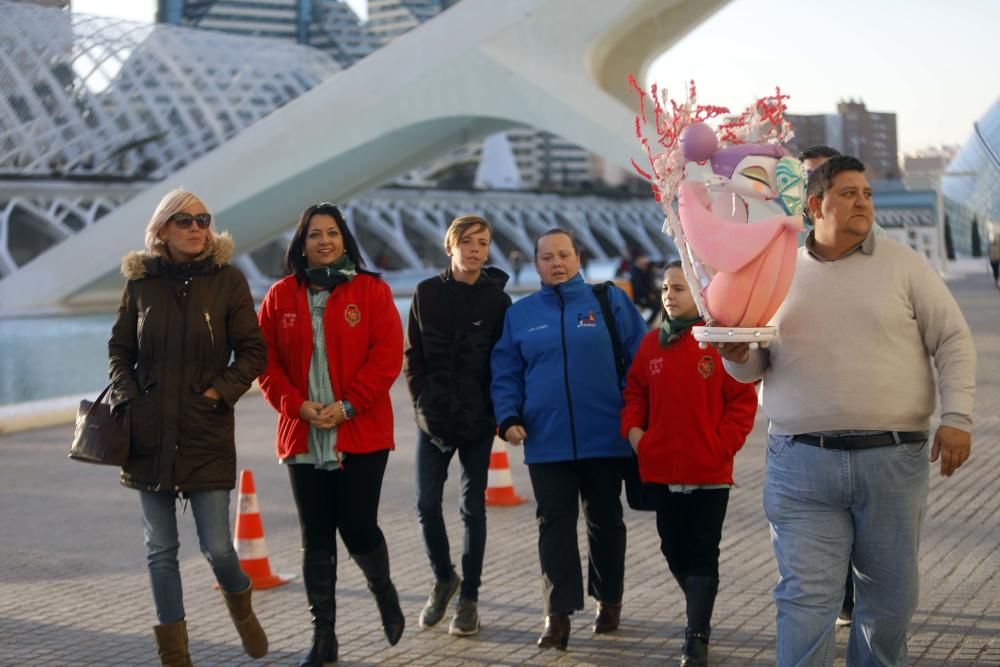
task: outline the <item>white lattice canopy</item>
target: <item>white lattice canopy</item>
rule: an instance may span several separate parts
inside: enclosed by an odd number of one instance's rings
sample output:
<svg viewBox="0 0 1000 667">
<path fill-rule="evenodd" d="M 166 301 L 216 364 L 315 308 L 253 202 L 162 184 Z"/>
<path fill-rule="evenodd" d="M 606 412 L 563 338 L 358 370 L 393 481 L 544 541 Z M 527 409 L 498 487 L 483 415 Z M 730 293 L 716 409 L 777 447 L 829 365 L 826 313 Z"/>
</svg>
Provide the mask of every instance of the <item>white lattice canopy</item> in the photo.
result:
<svg viewBox="0 0 1000 667">
<path fill-rule="evenodd" d="M 333 59 L 318 50 L 282 41 L 231 36 L 215 32 L 129 22 L 28 5 L 0 2 L 0 176 L 51 178 L 65 176 L 119 179 L 161 179 L 232 137 L 258 119 L 306 91 L 340 69 Z"/>
</svg>

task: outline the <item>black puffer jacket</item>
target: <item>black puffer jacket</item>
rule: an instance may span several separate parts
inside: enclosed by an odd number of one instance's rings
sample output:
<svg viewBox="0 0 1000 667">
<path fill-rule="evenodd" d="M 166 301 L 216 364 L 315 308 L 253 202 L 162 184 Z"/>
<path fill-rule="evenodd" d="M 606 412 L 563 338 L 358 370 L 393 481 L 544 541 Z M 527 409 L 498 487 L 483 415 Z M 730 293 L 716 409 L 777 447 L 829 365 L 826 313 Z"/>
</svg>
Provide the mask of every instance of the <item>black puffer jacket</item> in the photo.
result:
<svg viewBox="0 0 1000 667">
<path fill-rule="evenodd" d="M 404 372 L 413 401 L 418 427 L 424 432 L 442 439 L 446 446 L 458 446 L 465 442 L 482 439 L 495 431 L 496 425 L 490 397 L 490 354 L 501 333 L 505 314 L 512 301 L 503 289 L 508 279 L 507 273 L 492 267 L 483 268 L 477 283 L 470 285 L 453 280 L 449 269 L 418 284 L 410 308 L 404 352 Z"/>
<path fill-rule="evenodd" d="M 120 473 L 123 486 L 145 490 L 185 492 L 234 488 L 236 471 L 233 406 L 266 364 L 266 347 L 259 328 L 250 291 L 242 272 L 228 264 L 233 245 L 228 236 L 216 236 L 213 248 L 201 259 L 185 264 L 174 264 L 163 257 L 134 251 L 123 259 L 122 272 L 127 281 L 109 343 L 110 373 L 113 389 L 112 404 L 128 403 L 132 428 L 129 460 Z M 201 394 L 211 386 L 223 397 L 217 402 Z"/>
</svg>

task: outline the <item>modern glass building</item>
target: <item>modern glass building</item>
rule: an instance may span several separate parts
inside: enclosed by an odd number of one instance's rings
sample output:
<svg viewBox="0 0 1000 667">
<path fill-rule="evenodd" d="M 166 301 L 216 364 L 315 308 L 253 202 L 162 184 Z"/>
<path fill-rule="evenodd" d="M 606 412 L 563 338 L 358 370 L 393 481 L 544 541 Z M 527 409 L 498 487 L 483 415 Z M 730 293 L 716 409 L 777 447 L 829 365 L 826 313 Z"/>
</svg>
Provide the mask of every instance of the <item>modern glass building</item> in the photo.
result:
<svg viewBox="0 0 1000 667">
<path fill-rule="evenodd" d="M 941 188 L 944 199 L 945 211 L 955 251 L 960 255 L 973 256 L 975 239 L 979 239 L 979 249 L 983 255 L 986 251 L 989 223 L 1000 227 L 1000 97 L 980 120 L 973 124 L 973 132 L 959 153 L 952 161 L 943 175 Z M 973 233 L 973 223 L 978 227 Z"/>
</svg>

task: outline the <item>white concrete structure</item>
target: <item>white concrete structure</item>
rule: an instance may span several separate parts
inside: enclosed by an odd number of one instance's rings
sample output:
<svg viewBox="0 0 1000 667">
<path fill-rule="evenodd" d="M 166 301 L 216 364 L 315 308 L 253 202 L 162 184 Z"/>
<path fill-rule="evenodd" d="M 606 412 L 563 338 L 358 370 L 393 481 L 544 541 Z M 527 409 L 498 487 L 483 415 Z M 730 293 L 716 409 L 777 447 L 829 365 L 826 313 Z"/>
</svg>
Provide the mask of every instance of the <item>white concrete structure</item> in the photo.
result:
<svg viewBox="0 0 1000 667">
<path fill-rule="evenodd" d="M 180 183 L 204 196 L 223 226 L 232 230 L 239 252 L 260 245 L 289 223 L 306 203 L 323 199 L 345 199 L 466 141 L 519 124 L 548 129 L 624 167 L 637 152 L 632 132 L 634 105 L 625 84 L 629 72 L 642 79 L 651 61 L 728 0 L 465 0 L 353 66 L 342 71 L 153 188 L 0 281 L 0 313 L 60 305 L 103 278 L 120 284 L 112 269 L 121 255 L 140 244 L 144 223 L 165 191 Z M 51 266 L 72 267 L 72 272 L 51 272 Z"/>
</svg>

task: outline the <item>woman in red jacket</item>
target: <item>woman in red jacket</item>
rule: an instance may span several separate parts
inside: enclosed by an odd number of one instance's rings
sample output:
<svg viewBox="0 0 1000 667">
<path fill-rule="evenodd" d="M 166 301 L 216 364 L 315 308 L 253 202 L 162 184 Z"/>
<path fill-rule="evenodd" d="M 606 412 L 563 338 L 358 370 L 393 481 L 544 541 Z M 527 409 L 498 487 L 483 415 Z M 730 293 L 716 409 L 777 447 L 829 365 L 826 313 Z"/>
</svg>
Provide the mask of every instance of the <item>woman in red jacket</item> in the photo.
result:
<svg viewBox="0 0 1000 667">
<path fill-rule="evenodd" d="M 404 619 L 390 574 L 386 542 L 377 522 L 380 493 L 389 450 L 394 449 L 392 408 L 389 391 L 402 366 L 402 327 L 388 285 L 374 273 L 365 270 L 358 246 L 338 207 L 323 202 L 305 209 L 285 255 L 286 276 L 271 287 L 259 311 L 260 324 L 268 347 L 268 361 L 259 383 L 267 400 L 278 411 L 277 454 L 288 470 L 302 532 L 303 576 L 314 627 L 313 645 L 299 667 L 321 666 L 337 660 L 338 644 L 335 632 L 336 531 L 361 569 L 376 600 L 387 641 L 395 646 L 404 630 Z"/>
<path fill-rule="evenodd" d="M 681 267 L 680 261 L 669 264 L 664 276 L 661 298 L 665 312 L 662 325 L 644 337 L 628 374 L 620 428 L 638 455 L 641 481 L 653 485 L 657 494 L 657 525 L 663 556 L 686 597 L 687 626 L 681 666 L 706 665 L 711 616 L 719 582 L 719 544 L 733 478 L 733 460 L 753 426 L 757 402 L 753 385 L 738 383 L 725 372 L 715 348 L 700 349 L 689 328 L 701 320 Z"/>
</svg>

